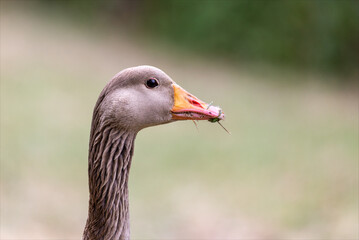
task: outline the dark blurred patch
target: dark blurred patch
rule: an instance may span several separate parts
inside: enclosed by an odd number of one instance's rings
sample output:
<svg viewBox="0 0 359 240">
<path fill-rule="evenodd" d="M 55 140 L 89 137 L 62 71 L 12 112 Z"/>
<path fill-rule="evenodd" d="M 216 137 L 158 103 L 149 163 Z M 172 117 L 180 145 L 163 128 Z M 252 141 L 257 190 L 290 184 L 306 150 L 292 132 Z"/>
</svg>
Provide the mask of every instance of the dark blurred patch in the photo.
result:
<svg viewBox="0 0 359 240">
<path fill-rule="evenodd" d="M 228 0 L 224 1 L 210 0 L 154 0 L 132 1 L 128 0 L 114 1 L 79 0 L 75 1 L 44 1 L 40 2 L 50 7 L 55 6 L 74 12 L 77 17 L 86 20 L 105 16 L 110 18 L 114 24 L 123 24 L 138 27 L 149 34 L 169 42 L 174 45 L 213 57 L 227 58 L 233 61 L 246 61 L 292 67 L 299 69 L 316 70 L 342 74 L 358 74 L 359 56 L 359 1 L 318 0 L 314 1 L 305 0 L 301 1 L 276 1 Z"/>
</svg>

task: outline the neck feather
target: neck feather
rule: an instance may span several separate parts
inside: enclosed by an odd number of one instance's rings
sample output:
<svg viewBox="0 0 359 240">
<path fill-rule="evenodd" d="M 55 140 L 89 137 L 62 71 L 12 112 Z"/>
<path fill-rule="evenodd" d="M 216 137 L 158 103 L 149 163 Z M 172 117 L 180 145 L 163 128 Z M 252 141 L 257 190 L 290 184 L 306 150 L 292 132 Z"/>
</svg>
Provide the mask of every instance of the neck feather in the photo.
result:
<svg viewBox="0 0 359 240">
<path fill-rule="evenodd" d="M 122 239 L 129 239 L 129 212 L 128 189 L 128 178 L 134 147 L 134 141 L 136 136 L 136 132 L 121 130 L 114 126 L 103 124 L 96 124 L 96 120 L 91 131 L 88 165 L 89 183 L 89 196 L 90 194 L 88 217 L 85 228 L 83 238 L 84 240 L 95 239 L 109 239 L 113 240 Z M 102 125 L 101 127 L 96 125 Z"/>
</svg>

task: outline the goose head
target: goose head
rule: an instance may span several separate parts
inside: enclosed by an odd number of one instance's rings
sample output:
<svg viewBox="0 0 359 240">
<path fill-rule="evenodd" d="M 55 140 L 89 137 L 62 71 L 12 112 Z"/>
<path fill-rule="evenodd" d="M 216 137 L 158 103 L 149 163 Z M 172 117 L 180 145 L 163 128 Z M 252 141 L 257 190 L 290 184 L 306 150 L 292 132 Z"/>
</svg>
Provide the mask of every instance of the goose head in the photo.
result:
<svg viewBox="0 0 359 240">
<path fill-rule="evenodd" d="M 177 84 L 164 72 L 156 67 L 148 66 L 139 66 L 126 69 L 118 73 L 106 86 L 100 96 L 101 100 L 98 104 L 98 110 L 102 121 L 109 122 L 122 129 L 129 129 L 138 131 L 146 127 L 154 126 L 171 122 L 178 120 L 209 120 L 217 118 L 220 120 L 225 117 L 220 108 L 212 106 L 199 99 L 186 91 Z"/>
</svg>

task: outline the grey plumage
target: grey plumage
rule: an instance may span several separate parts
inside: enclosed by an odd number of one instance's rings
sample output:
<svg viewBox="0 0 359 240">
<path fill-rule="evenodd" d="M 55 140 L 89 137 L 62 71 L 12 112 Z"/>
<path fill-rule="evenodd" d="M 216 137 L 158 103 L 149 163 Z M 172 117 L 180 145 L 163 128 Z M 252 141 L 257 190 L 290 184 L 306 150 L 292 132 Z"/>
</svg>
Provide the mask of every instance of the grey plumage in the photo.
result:
<svg viewBox="0 0 359 240">
<path fill-rule="evenodd" d="M 88 163 L 89 185 L 89 204 L 88 217 L 83 236 L 83 240 L 112 239 L 129 239 L 130 234 L 129 221 L 128 178 L 134 147 L 134 142 L 137 132 L 144 127 L 165 123 L 171 121 L 171 115 L 170 110 L 173 103 L 173 94 L 170 87 L 173 81 L 164 73 L 160 70 L 156 68 L 148 66 L 141 66 L 124 70 L 118 74 L 105 86 L 98 99 L 94 109 L 90 137 Z M 129 91 L 133 94 L 138 94 L 148 90 L 143 87 L 143 81 L 153 77 L 157 78 L 165 88 L 156 92 L 163 105 L 159 111 L 152 111 L 161 107 L 157 104 L 144 103 L 150 99 L 143 99 L 135 102 L 138 104 L 147 104 L 147 112 L 144 110 L 142 115 L 132 116 L 138 107 L 132 100 L 135 96 L 127 96 Z M 152 102 L 156 102 L 156 96 L 151 96 Z M 158 112 L 163 113 L 161 117 L 155 116 Z M 151 122 L 144 119 L 144 114 Z"/>
<path fill-rule="evenodd" d="M 171 122 L 176 120 L 195 119 L 208 120 L 216 117 L 220 119 L 224 117 L 220 109 L 212 106 L 209 110 L 206 104 L 176 85 L 171 78 L 159 69 L 149 66 L 140 66 L 126 69 L 117 74 L 105 87 L 100 94 L 94 109 L 91 128 L 88 159 L 89 193 L 89 202 L 88 217 L 83 235 L 83 240 L 97 240 L 101 239 L 112 240 L 130 240 L 129 206 L 128 193 L 128 179 L 134 148 L 134 141 L 139 130 L 148 127 Z M 155 79 L 159 85 L 153 88 L 145 84 L 148 79 Z"/>
</svg>

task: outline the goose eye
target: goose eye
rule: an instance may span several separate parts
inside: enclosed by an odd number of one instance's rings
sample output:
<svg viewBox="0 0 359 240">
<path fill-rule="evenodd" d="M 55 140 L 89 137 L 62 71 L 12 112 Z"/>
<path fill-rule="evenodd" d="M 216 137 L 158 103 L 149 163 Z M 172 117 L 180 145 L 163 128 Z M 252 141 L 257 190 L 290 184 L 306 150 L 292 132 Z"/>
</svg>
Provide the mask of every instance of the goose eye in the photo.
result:
<svg viewBox="0 0 359 240">
<path fill-rule="evenodd" d="M 149 88 L 153 88 L 157 87 L 159 83 L 158 82 L 156 79 L 149 79 L 148 81 L 147 79 L 146 86 Z"/>
</svg>

